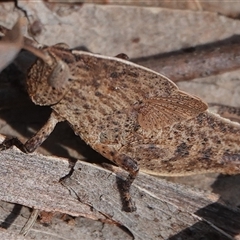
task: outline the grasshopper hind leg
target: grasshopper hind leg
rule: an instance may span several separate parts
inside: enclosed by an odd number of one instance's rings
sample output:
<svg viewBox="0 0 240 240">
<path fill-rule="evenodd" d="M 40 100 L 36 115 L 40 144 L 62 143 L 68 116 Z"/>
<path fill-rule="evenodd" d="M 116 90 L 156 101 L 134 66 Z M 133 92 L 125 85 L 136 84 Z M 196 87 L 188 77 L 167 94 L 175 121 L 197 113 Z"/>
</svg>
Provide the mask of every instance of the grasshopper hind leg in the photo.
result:
<svg viewBox="0 0 240 240">
<path fill-rule="evenodd" d="M 123 206 L 123 210 L 127 212 L 131 212 L 136 211 L 136 208 L 134 202 L 133 202 L 130 194 L 130 190 L 131 186 L 137 175 L 139 171 L 139 167 L 137 161 L 136 161 L 130 157 L 128 155 L 119 153 L 115 150 L 113 146 L 111 146 L 103 144 L 98 144 L 94 146 L 94 149 L 110 160 L 123 169 L 129 173 L 128 177 L 124 180 L 122 180 L 118 179 L 117 185 L 121 194 L 121 198 Z"/>
<path fill-rule="evenodd" d="M 123 205 L 123 210 L 127 212 L 132 212 L 136 211 L 136 207 L 131 197 L 130 190 L 131 186 L 137 175 L 139 171 L 139 167 L 137 162 L 130 157 L 124 154 L 115 154 L 112 160 L 115 163 L 120 167 L 127 171 L 129 174 L 125 180 L 120 180 L 119 178 L 117 183 L 121 194 L 121 198 Z"/>
<path fill-rule="evenodd" d="M 137 175 L 139 171 L 139 167 L 136 161 L 129 157 L 123 154 L 120 155 L 115 158 L 114 162 L 115 162 L 121 167 L 125 170 L 129 172 L 129 174 L 127 178 L 122 182 L 119 182 L 119 185 L 118 185 L 122 193 L 123 209 L 124 210 L 128 212 L 132 212 L 137 210 L 136 209 L 134 202 L 132 200 L 130 193 L 130 188 Z"/>
</svg>

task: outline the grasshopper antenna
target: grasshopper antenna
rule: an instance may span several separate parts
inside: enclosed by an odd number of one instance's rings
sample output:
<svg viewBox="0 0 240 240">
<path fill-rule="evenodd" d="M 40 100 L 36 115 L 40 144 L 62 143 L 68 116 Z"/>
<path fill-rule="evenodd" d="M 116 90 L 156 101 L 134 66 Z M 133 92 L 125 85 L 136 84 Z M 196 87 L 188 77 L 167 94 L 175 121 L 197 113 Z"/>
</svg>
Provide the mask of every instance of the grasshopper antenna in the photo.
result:
<svg viewBox="0 0 240 240">
<path fill-rule="evenodd" d="M 24 44 L 23 48 L 28 51 L 35 55 L 36 56 L 42 59 L 45 63 L 49 65 L 49 66 L 52 65 L 53 62 L 51 57 L 50 56 L 39 49 L 35 47 L 30 45 Z"/>
</svg>

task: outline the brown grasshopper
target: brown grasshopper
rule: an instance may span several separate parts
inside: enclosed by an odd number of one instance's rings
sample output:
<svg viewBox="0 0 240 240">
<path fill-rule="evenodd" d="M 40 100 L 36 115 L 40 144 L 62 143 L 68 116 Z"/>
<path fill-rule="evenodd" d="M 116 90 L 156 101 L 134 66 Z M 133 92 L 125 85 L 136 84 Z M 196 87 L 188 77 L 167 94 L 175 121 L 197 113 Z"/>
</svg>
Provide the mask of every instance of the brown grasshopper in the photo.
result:
<svg viewBox="0 0 240 240">
<path fill-rule="evenodd" d="M 38 59 L 29 70 L 27 81 L 27 90 L 32 101 L 38 105 L 48 106 L 52 107 L 52 113 L 46 124 L 30 139 L 24 144 L 17 141 L 19 148 L 26 152 L 33 152 L 50 134 L 58 122 L 67 120 L 77 136 L 78 135 L 95 150 L 130 173 L 123 186 L 123 197 L 127 205 L 126 211 L 134 211 L 135 207 L 131 200 L 129 191 L 132 183 L 136 177 L 139 169 L 154 175 L 187 175 L 202 172 L 214 172 L 235 173 L 239 172 L 240 149 L 239 142 L 240 125 L 223 119 L 207 111 L 207 105 L 200 99 L 182 91 L 169 79 L 158 73 L 120 58 L 103 56 L 82 51 L 70 50 L 65 44 L 58 44 L 38 50 L 45 54 L 48 60 Z M 12 141 L 7 141 L 0 145 L 0 149 L 5 149 L 12 145 Z"/>
</svg>

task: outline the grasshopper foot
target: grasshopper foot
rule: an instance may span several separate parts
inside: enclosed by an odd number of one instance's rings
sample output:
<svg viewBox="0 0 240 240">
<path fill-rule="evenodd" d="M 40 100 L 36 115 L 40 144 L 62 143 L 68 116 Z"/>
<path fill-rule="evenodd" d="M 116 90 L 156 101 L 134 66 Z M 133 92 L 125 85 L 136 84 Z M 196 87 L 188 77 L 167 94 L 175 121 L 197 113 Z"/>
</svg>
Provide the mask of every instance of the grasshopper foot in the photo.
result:
<svg viewBox="0 0 240 240">
<path fill-rule="evenodd" d="M 121 197 L 122 202 L 123 206 L 122 210 L 128 212 L 133 212 L 137 209 L 134 202 L 131 197 L 130 192 L 130 186 L 132 185 L 128 183 L 130 182 L 129 180 L 130 174 L 129 177 L 125 180 L 121 181 L 119 184 L 119 188 L 122 194 Z"/>
<path fill-rule="evenodd" d="M 12 147 L 13 146 L 15 146 L 23 152 L 25 153 L 29 153 L 28 152 L 23 143 L 17 138 L 7 138 L 9 139 L 5 139 L 0 145 L 0 151 L 3 151 L 8 149 Z"/>
</svg>

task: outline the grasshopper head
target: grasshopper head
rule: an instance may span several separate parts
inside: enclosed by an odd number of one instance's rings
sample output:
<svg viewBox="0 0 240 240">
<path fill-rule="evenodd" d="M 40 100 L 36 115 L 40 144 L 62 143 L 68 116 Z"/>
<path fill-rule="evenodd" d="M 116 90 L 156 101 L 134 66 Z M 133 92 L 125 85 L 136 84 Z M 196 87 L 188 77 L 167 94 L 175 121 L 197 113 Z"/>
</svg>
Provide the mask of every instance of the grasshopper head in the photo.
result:
<svg viewBox="0 0 240 240">
<path fill-rule="evenodd" d="M 39 59 L 33 64 L 29 71 L 27 81 L 27 90 L 31 99 L 35 104 L 40 105 L 52 105 L 58 103 L 64 96 L 68 90 L 70 86 L 71 76 L 68 64 L 74 61 L 74 60 L 70 52 L 65 48 L 61 47 L 61 45 L 54 45 L 56 46 L 49 47 L 42 49 L 42 53 L 44 53 L 47 57 L 48 61 Z"/>
</svg>

